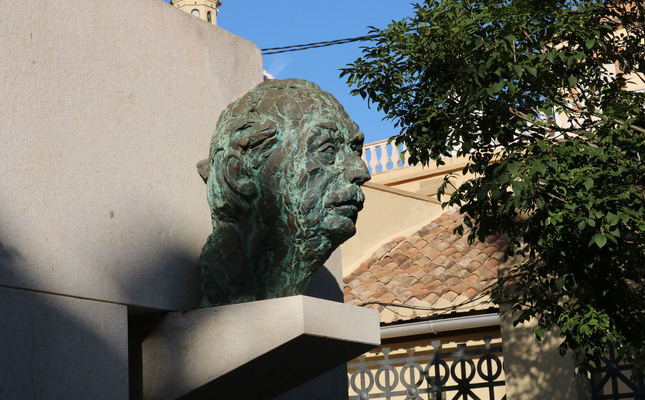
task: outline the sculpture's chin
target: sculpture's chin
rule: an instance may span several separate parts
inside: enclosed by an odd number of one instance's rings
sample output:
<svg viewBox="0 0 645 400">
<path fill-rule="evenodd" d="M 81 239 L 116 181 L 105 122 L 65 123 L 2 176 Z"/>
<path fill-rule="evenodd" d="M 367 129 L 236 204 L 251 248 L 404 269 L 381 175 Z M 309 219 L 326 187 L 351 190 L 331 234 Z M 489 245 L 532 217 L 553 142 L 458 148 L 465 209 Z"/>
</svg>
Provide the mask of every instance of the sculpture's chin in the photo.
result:
<svg viewBox="0 0 645 400">
<path fill-rule="evenodd" d="M 324 223 L 325 230 L 326 230 L 334 243 L 341 244 L 351 237 L 356 233 L 355 218 L 342 215 L 335 215 L 327 218 Z"/>
</svg>

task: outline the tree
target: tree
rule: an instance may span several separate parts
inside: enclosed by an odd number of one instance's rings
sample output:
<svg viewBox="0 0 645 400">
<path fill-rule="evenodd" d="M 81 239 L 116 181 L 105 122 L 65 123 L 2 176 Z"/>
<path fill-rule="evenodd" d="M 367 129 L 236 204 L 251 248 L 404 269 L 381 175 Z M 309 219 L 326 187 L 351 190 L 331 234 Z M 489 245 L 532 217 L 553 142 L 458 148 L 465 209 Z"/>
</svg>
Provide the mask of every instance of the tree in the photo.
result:
<svg viewBox="0 0 645 400">
<path fill-rule="evenodd" d="M 412 162 L 441 164 L 443 154 L 471 157 L 463 173 L 474 174 L 446 198 L 450 176 L 439 190 L 446 206 L 459 206 L 471 231 L 470 241 L 504 233 L 512 239 L 507 254 L 521 260 L 492 288 L 493 301 L 509 303 L 518 323 L 536 317 L 538 324 L 535 334 L 541 340 L 546 330 L 556 326 L 562 339 L 561 354 L 574 350 L 581 372 L 591 372 L 611 345 L 642 374 L 645 369 L 645 168 L 641 159 L 645 156 L 645 94 L 625 90 L 632 80 L 642 80 L 645 60 L 644 2 L 585 0 L 428 0 L 415 6 L 415 16 L 391 24 L 385 29 L 370 28 L 376 42 L 363 48 L 363 56 L 342 70 L 354 93 L 377 105 L 401 130 L 392 140 L 406 145 Z"/>
</svg>

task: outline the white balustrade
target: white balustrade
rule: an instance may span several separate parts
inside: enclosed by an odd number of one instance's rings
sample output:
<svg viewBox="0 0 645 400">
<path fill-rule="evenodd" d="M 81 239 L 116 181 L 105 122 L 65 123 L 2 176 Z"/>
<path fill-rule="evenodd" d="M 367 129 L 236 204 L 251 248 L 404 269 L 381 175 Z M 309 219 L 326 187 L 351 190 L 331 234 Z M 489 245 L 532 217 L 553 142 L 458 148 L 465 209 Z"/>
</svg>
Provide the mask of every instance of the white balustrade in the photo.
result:
<svg viewBox="0 0 645 400">
<path fill-rule="evenodd" d="M 409 166 L 407 152 L 403 160 L 401 157 L 401 152 L 405 150 L 405 145 L 395 146 L 394 142 L 388 144 L 388 139 L 370 143 L 364 145 L 362 158 L 372 175 L 381 173 Z"/>
</svg>

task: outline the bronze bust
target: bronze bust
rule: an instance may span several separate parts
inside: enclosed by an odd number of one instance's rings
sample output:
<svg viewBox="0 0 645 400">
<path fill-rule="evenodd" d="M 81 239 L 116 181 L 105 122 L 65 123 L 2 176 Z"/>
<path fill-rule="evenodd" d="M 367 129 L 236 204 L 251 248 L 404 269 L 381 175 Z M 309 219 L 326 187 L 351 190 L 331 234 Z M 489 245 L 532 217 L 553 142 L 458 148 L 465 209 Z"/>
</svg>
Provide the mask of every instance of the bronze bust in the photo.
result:
<svg viewBox="0 0 645 400">
<path fill-rule="evenodd" d="M 338 246 L 354 234 L 357 213 L 362 209 L 364 198 L 359 186 L 371 178 L 361 158 L 363 135 L 335 98 L 311 82 L 290 79 L 265 81 L 227 107 L 220 117 L 211 141 L 207 185 L 207 196 L 211 211 L 213 230 L 203 249 L 199 262 L 202 307 L 303 294 L 313 274 Z"/>
</svg>

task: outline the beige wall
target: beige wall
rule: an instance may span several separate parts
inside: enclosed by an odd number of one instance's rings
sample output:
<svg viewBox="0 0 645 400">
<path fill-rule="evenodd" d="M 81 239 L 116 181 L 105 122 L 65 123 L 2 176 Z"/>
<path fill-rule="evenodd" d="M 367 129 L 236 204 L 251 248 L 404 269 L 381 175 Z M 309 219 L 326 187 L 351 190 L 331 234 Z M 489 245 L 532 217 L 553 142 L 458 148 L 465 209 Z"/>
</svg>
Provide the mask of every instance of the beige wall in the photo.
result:
<svg viewBox="0 0 645 400">
<path fill-rule="evenodd" d="M 445 158 L 445 165 L 438 167 L 411 166 L 372 175 L 371 180 L 362 187 L 365 197 L 364 209 L 358 215 L 356 235 L 342 245 L 343 276 L 347 276 L 366 259 L 382 246 L 396 237 L 410 235 L 440 216 L 444 211 L 436 197 L 437 188 L 442 184 L 445 175 L 452 172 L 457 173 L 453 182 L 457 186 L 466 179 L 460 173 L 468 161 L 463 158 Z"/>
<path fill-rule="evenodd" d="M 444 181 L 444 177 L 449 174 L 454 174 L 451 181 L 456 186 L 464 182 L 465 179 L 461 172 L 467 163 L 468 159 L 464 157 L 443 157 L 444 165 L 437 167 L 433 161 L 429 166 L 415 165 L 388 171 L 384 173 L 380 173 L 373 175 L 370 182 L 380 184 L 425 196 L 436 197 L 438 188 Z M 448 187 L 447 193 L 451 193 L 452 189 Z"/>
<path fill-rule="evenodd" d="M 591 398 L 589 381 L 579 376 L 574 375 L 574 361 L 568 357 L 561 357 L 558 350 L 561 339 L 553 332 L 549 332 L 541 342 L 537 341 L 534 335 L 536 323 L 532 321 L 513 327 L 511 316 L 506 316 L 501 319 L 502 337 L 507 396 L 508 400 L 558 399 L 569 400 L 586 400 Z"/>
<path fill-rule="evenodd" d="M 382 245 L 397 237 L 411 234 L 436 218 L 443 212 L 439 203 L 432 198 L 370 182 L 361 187 L 365 195 L 364 209 L 359 213 L 357 223 L 357 234 L 342 245 L 343 276 L 347 276 L 367 258 Z"/>
<path fill-rule="evenodd" d="M 71 0 L 67 1 L 11 2 L 0 0 L 2 15 L 0 26 L 0 97 L 3 101 L 0 129 L 0 286 L 14 287 L 160 309 L 180 309 L 192 307 L 196 294 L 195 262 L 211 228 L 204 183 L 196 172 L 195 163 L 207 157 L 210 138 L 220 111 L 230 102 L 262 80 L 261 54 L 255 45 L 157 0 L 131 0 L 125 8 L 122 2 Z"/>
</svg>

